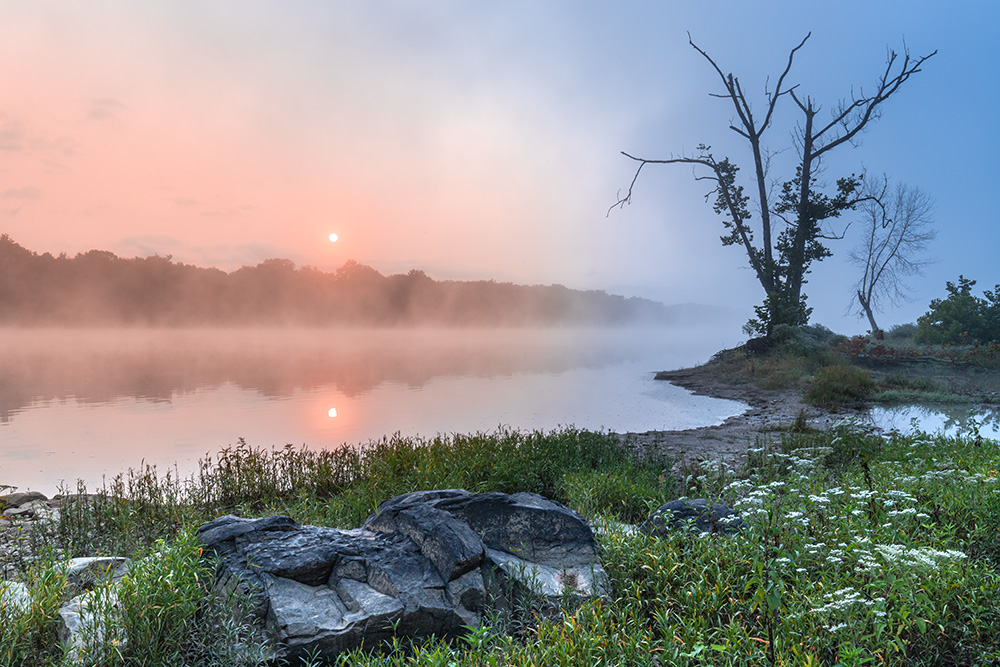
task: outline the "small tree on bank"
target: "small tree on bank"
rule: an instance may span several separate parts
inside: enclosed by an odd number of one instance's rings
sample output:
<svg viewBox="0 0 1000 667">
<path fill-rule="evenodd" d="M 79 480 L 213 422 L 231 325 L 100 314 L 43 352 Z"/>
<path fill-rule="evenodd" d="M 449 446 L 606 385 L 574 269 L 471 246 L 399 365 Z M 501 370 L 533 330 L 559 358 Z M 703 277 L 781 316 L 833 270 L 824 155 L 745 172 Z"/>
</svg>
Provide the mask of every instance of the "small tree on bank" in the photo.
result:
<svg viewBox="0 0 1000 667">
<path fill-rule="evenodd" d="M 806 44 L 811 32 L 791 52 L 773 90 L 765 85 L 762 117 L 756 116 L 738 77 L 725 71 L 689 37 L 689 44 L 710 64 L 723 84 L 724 92 L 712 95 L 730 102 L 736 114 L 730 128 L 747 142 L 753 166 L 753 192 L 747 195 L 737 180 L 739 168 L 729 157 L 716 158 L 707 144 L 698 145 L 696 154 L 658 159 L 639 157 L 623 151 L 623 155 L 639 163 L 627 192 L 613 207 L 630 203 L 641 170 L 648 164 L 690 164 L 696 169 L 696 179 L 712 183 L 706 199 L 714 198 L 713 209 L 721 218 L 727 232 L 721 239 L 723 245 L 740 245 L 765 294 L 764 302 L 755 308 L 757 316 L 748 323 L 747 332 L 769 335 L 776 324 L 806 325 L 810 314 L 803 289 L 811 264 L 832 254 L 823 241 L 840 237 L 824 228 L 825 223 L 854 208 L 861 200 L 861 178 L 853 174 L 837 180 L 835 189 L 827 194 L 817 179 L 823 158 L 838 146 L 856 144 L 863 129 L 881 115 L 881 107 L 933 54 L 913 59 L 907 51 L 902 57 L 890 50 L 885 68 L 868 95 L 861 89 L 839 102 L 828 119 L 820 120 L 818 102 L 786 82 L 796 53 Z M 783 180 L 779 195 L 773 197 L 768 169 L 773 152 L 766 148 L 763 135 L 771 128 L 777 106 L 783 100 L 788 100 L 798 108 L 799 121 L 790 134 L 796 160 L 794 176 Z M 752 223 L 751 202 L 761 218 L 759 224 Z"/>
<path fill-rule="evenodd" d="M 943 299 L 935 299 L 930 302 L 928 312 L 917 318 L 916 342 L 932 344 L 963 344 L 978 341 L 983 342 L 1000 341 L 1000 284 L 992 290 L 984 290 L 984 297 L 977 297 L 972 294 L 972 289 L 977 282 L 960 275 L 957 283 L 946 282 L 947 297 Z"/>
<path fill-rule="evenodd" d="M 931 261 L 920 257 L 937 233 L 932 229 L 934 202 L 930 196 L 918 188 L 900 184 L 890 193 L 888 178 L 883 178 L 881 183 L 871 180 L 864 185 L 865 201 L 860 205 L 863 215 L 861 241 L 851 252 L 851 261 L 863 269 L 852 300 L 868 319 L 872 335 L 881 338 L 882 332 L 876 321 L 874 313 L 881 310 L 885 302 L 897 305 L 908 298 L 908 288 L 903 281 L 908 276 L 919 275 Z"/>
</svg>

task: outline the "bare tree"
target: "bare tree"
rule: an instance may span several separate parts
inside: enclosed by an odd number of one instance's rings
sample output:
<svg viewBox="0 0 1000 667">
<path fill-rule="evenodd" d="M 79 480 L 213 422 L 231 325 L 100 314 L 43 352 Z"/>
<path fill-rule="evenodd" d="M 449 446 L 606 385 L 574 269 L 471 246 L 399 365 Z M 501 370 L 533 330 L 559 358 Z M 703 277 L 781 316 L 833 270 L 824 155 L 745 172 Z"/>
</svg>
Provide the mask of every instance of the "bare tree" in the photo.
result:
<svg viewBox="0 0 1000 667">
<path fill-rule="evenodd" d="M 851 261 L 862 268 L 862 274 L 856 285 L 852 305 L 857 304 L 859 318 L 862 313 L 867 317 L 874 337 L 881 338 L 882 334 L 874 315 L 886 302 L 897 305 L 908 298 L 909 287 L 903 281 L 908 276 L 919 275 L 932 260 L 920 257 L 937 234 L 933 226 L 934 200 L 919 188 L 898 184 L 894 190 L 890 190 L 888 178 L 884 177 L 881 182 L 869 181 L 864 185 L 865 201 L 861 204 L 863 235 L 857 246 L 850 253 Z"/>
<path fill-rule="evenodd" d="M 715 159 L 708 145 L 698 145 L 697 154 L 658 159 L 641 158 L 623 151 L 623 155 L 639 163 L 626 194 L 611 208 L 630 203 L 639 174 L 647 164 L 691 164 L 696 170 L 696 180 L 706 180 L 713 184 L 706 198 L 716 197 L 713 206 L 729 233 L 721 238 L 723 245 L 741 245 L 765 295 L 764 303 L 756 308 L 757 318 L 748 323 L 749 330 L 768 335 L 776 324 L 805 325 L 810 314 L 802 289 L 811 264 L 831 254 L 822 241 L 843 237 L 823 227 L 825 223 L 860 203 L 861 178 L 853 175 L 837 180 L 835 194 L 824 194 L 817 179 L 823 157 L 838 146 L 857 143 L 860 133 L 881 114 L 882 105 L 936 52 L 917 58 L 889 51 L 886 66 L 868 94 L 861 88 L 839 102 L 826 122 L 817 118 L 821 108 L 815 100 L 786 82 L 796 54 L 810 38 L 809 33 L 791 52 L 773 90 L 766 85 L 762 119 L 754 116 L 752 106 L 737 76 L 726 72 L 689 37 L 689 44 L 712 66 L 722 83 L 725 92 L 711 95 L 731 102 L 736 115 L 729 127 L 746 141 L 753 160 L 753 195 L 747 195 L 737 181 L 739 167 L 728 158 Z M 795 175 L 785 179 L 779 195 L 773 198 L 767 171 L 770 153 L 762 142 L 766 131 L 772 126 L 775 110 L 784 97 L 798 107 L 801 119 L 790 135 L 796 159 Z M 760 216 L 759 226 L 752 223 L 751 200 Z"/>
</svg>

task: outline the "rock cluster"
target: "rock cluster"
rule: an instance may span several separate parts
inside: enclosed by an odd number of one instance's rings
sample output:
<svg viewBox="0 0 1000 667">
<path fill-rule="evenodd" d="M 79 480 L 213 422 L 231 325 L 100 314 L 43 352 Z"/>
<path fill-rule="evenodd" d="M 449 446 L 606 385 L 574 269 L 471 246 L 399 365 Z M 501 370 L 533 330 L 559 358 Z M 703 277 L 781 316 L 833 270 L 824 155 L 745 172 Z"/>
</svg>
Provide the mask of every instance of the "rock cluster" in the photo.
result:
<svg viewBox="0 0 1000 667">
<path fill-rule="evenodd" d="M 264 638 L 275 660 L 292 662 L 304 656 L 333 656 L 356 647 L 380 648 L 390 637 L 455 636 L 479 625 L 490 612 L 507 613 L 525 603 L 544 610 L 556 610 L 568 600 L 604 595 L 606 582 L 592 528 L 578 515 L 563 505 L 534 494 L 473 493 L 452 489 L 410 493 L 384 501 L 359 529 L 349 530 L 303 525 L 283 515 L 257 519 L 223 516 L 200 527 L 199 536 L 207 557 L 218 557 L 216 595 L 229 596 L 238 590 L 250 597 L 249 621 L 259 638 Z M 115 582 L 128 573 L 129 562 L 122 558 L 78 558 L 67 561 L 67 599 L 60 611 L 60 638 L 71 655 L 80 649 L 82 631 L 95 623 L 95 600 L 116 604 Z M 667 502 L 638 529 L 659 536 L 678 529 L 717 534 L 737 533 L 747 527 L 730 508 L 700 499 Z M 32 493 L 0 496 L 0 566 L 9 560 L 3 551 L 29 526 L 58 517 L 59 500 Z M 0 571 L 0 604 L 16 609 L 31 604 L 27 587 Z"/>
<path fill-rule="evenodd" d="M 13 559 L 25 556 L 24 547 L 28 531 L 40 521 L 54 521 L 58 519 L 62 501 L 59 495 L 51 500 L 36 490 L 26 492 L 18 492 L 0 496 L 0 580 L 14 575 L 14 569 L 11 563 Z"/>
<path fill-rule="evenodd" d="M 49 500 L 42 492 L 33 491 L 12 493 L 4 496 L 0 496 L 0 527 L 10 527 L 14 519 L 25 518 L 30 519 L 44 517 L 50 517 L 55 509 L 59 507 L 59 500 Z"/>
<path fill-rule="evenodd" d="M 528 595 L 555 605 L 564 596 L 590 596 L 602 594 L 605 579 L 593 533 L 583 518 L 564 506 L 535 494 L 470 493 L 462 489 L 410 493 L 385 501 L 360 529 L 344 530 L 300 525 L 289 518 L 277 516 L 254 520 L 225 516 L 201 527 L 198 535 L 207 549 L 220 556 L 217 589 L 224 594 L 240 589 L 252 596 L 258 624 L 273 640 L 277 657 L 291 659 L 313 654 L 332 656 L 358 646 L 376 647 L 392 636 L 453 636 L 479 624 L 490 609 L 508 610 L 518 596 Z"/>
</svg>

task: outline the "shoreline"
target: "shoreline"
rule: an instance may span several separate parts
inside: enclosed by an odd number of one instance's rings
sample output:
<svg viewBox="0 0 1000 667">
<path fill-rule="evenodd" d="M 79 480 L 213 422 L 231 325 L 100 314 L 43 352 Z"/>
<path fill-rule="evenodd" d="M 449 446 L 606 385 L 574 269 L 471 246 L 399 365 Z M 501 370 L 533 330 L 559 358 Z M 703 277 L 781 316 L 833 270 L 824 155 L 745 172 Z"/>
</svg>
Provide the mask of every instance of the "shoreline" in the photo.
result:
<svg viewBox="0 0 1000 667">
<path fill-rule="evenodd" d="M 730 469 L 742 468 L 747 450 L 753 446 L 758 437 L 789 425 L 802 415 L 810 428 L 825 429 L 847 416 L 860 414 L 864 411 L 848 411 L 836 413 L 806 404 L 801 399 L 801 391 L 795 389 L 767 390 L 750 383 L 731 384 L 720 381 L 700 367 L 657 372 L 656 379 L 670 383 L 699 395 L 742 402 L 750 406 L 743 413 L 730 417 L 720 424 L 681 430 L 654 431 L 622 434 L 622 438 L 629 438 L 638 444 L 653 447 L 672 456 L 675 460 L 675 470 L 689 465 L 712 461 L 724 462 Z"/>
<path fill-rule="evenodd" d="M 671 456 L 675 461 L 675 471 L 680 466 L 710 461 L 723 461 L 730 469 L 742 468 L 747 451 L 759 436 L 787 427 L 802 414 L 809 427 L 820 429 L 828 428 L 845 417 L 860 414 L 865 411 L 847 410 L 836 413 L 803 403 L 799 389 L 768 390 L 751 383 L 734 384 L 721 381 L 703 365 L 675 370 L 657 372 L 654 379 L 667 382 L 698 395 L 740 402 L 748 406 L 744 412 L 731 416 L 720 424 L 673 430 L 658 430 L 642 432 L 627 431 L 617 434 L 621 438 L 642 446 L 650 446 Z M 28 492 L 18 486 L 5 491 L 0 488 L 0 497 L 17 492 Z"/>
</svg>

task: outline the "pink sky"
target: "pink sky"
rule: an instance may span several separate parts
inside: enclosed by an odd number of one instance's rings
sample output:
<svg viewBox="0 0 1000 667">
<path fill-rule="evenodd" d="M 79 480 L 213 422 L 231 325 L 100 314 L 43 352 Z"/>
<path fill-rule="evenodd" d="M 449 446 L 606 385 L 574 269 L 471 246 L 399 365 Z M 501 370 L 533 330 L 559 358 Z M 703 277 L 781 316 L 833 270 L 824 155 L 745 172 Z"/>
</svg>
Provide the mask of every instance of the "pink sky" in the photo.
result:
<svg viewBox="0 0 1000 667">
<path fill-rule="evenodd" d="M 323 35 L 274 11 L 216 12 L 188 5 L 186 11 L 159 6 L 118 4 L 103 12 L 91 12 L 92 5 L 46 10 L 27 5 L 12 11 L 19 30 L 5 32 L 0 48 L 4 62 L 31 63 L 25 68 L 3 68 L 0 83 L 9 93 L 0 112 L 3 228 L 22 244 L 39 251 L 74 252 L 100 247 L 128 255 L 173 253 L 176 259 L 233 268 L 276 255 L 331 269 L 352 258 L 389 271 L 428 266 L 460 276 L 559 280 L 559 271 L 546 272 L 540 263 L 569 232 L 562 195 L 567 177 L 551 167 L 566 158 L 544 140 L 548 119 L 528 108 L 516 90 L 478 90 L 477 84 L 421 78 L 418 65 L 400 67 L 375 44 L 341 43 L 356 27 L 333 22 L 340 35 Z M 332 230 L 341 236 L 337 247 L 325 240 Z"/>
<path fill-rule="evenodd" d="M 666 302 L 697 301 L 748 309 L 762 297 L 737 249 L 719 247 L 720 224 L 703 200 L 704 189 L 683 169 L 646 174 L 632 206 L 605 216 L 634 168 L 618 151 L 665 157 L 703 142 L 734 147 L 725 108 L 708 96 L 717 83 L 688 45 L 686 31 L 756 88 L 783 65 L 789 49 L 809 30 L 815 31 L 795 73 L 831 103 L 880 73 L 887 45 L 942 53 L 914 78 L 856 153 L 845 152 L 836 169 L 884 171 L 929 191 L 939 201 L 939 219 L 950 231 L 933 251 L 942 261 L 917 286 L 916 305 L 886 319 L 910 321 L 962 271 L 989 287 L 997 282 L 993 237 L 969 250 L 968 239 L 1000 226 L 985 193 L 998 134 L 987 111 L 999 88 L 986 36 L 971 34 L 996 22 L 939 10 L 937 3 L 893 3 L 868 11 L 869 20 L 831 19 L 815 9 L 738 8 L 720 21 L 717 12 L 656 1 L 605 7 L 599 3 L 440 3 L 96 2 L 6 3 L 0 13 L 0 208 L 0 230 L 34 251 L 71 254 L 99 247 L 127 256 L 171 253 L 175 260 L 230 269 L 277 256 L 332 271 L 351 258 L 387 273 L 423 268 L 433 277 L 559 284 L 655 297 Z M 817 320 L 842 323 L 851 288 L 843 263 L 831 260 L 817 269 L 810 287 Z M 948 150 L 971 150 L 973 163 L 958 171 L 947 161 Z"/>
</svg>

